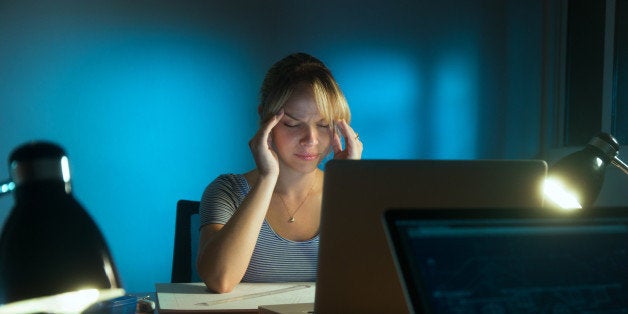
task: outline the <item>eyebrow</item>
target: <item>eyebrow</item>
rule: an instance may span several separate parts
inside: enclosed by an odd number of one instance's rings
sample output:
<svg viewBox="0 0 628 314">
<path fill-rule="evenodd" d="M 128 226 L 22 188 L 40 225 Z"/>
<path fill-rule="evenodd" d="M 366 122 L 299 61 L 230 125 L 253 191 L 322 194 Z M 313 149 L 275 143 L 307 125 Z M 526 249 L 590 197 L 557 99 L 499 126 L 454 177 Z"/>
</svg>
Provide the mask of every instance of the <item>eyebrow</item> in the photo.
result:
<svg viewBox="0 0 628 314">
<path fill-rule="evenodd" d="M 294 120 L 296 120 L 300 121 L 301 120 L 288 113 L 284 111 L 284 114 L 290 118 Z"/>
<path fill-rule="evenodd" d="M 284 112 L 284 115 L 294 120 L 298 121 L 302 121 L 302 119 L 300 119 L 286 112 Z M 324 117 L 323 119 L 322 117 L 318 122 L 325 121 Z"/>
</svg>

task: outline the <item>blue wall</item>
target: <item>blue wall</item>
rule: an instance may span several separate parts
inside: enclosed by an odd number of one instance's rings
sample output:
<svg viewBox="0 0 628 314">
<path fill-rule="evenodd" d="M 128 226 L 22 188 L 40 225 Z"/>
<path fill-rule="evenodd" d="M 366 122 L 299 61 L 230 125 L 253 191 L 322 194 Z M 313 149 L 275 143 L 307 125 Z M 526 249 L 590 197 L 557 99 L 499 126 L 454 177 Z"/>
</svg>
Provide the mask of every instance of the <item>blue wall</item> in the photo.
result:
<svg viewBox="0 0 628 314">
<path fill-rule="evenodd" d="M 535 158 L 541 146 L 542 0 L 426 1 L 252 1 L 234 0 L 230 1 L 0 1 L 0 156 L 7 159 L 12 149 L 28 140 L 45 139 L 60 143 L 70 155 L 75 194 L 99 224 L 110 245 L 128 291 L 151 291 L 155 282 L 169 282 L 172 256 L 175 204 L 178 199 L 199 199 L 206 184 L 222 172 L 245 172 L 254 166 L 246 143 L 257 129 L 257 92 L 265 71 L 274 61 L 294 51 L 305 51 L 320 57 L 332 69 L 345 92 L 353 111 L 354 125 L 365 145 L 364 158 L 411 158 L 468 159 L 481 158 Z M 12 205 L 12 197 L 0 198 L 0 222 L 4 221 Z M 8 177 L 8 166 L 0 168 L 0 179 Z"/>
</svg>

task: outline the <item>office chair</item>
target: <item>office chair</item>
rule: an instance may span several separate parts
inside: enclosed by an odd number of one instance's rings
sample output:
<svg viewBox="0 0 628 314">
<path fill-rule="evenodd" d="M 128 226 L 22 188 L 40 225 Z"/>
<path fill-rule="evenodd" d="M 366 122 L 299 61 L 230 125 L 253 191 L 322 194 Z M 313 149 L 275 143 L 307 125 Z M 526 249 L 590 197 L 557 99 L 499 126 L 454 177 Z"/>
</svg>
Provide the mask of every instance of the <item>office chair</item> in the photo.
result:
<svg viewBox="0 0 628 314">
<path fill-rule="evenodd" d="M 177 203 L 175 233 L 173 258 L 171 278 L 171 283 L 184 282 L 200 282 L 201 280 L 197 273 L 195 265 L 198 246 L 200 222 L 199 213 L 200 201 L 180 200 Z"/>
</svg>

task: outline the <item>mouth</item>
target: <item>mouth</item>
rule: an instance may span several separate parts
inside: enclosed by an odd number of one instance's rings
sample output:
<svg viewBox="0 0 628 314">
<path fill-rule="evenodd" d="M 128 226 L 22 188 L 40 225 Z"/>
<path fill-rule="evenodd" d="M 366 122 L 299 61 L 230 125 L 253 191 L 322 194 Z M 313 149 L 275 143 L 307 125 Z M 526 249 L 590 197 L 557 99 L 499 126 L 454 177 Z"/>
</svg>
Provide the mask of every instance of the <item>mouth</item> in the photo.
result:
<svg viewBox="0 0 628 314">
<path fill-rule="evenodd" d="M 296 156 L 296 157 L 303 160 L 309 161 L 318 159 L 319 155 L 320 154 L 306 153 L 298 153 L 294 155 Z"/>
</svg>

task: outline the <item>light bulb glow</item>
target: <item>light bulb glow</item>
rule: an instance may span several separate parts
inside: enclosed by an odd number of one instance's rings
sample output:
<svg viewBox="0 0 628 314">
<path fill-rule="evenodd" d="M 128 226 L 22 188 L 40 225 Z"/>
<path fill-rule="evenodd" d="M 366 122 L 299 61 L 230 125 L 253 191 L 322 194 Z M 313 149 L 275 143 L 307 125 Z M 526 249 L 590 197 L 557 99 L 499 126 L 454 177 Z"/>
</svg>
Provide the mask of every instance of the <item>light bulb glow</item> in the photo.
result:
<svg viewBox="0 0 628 314">
<path fill-rule="evenodd" d="M 8 314 L 35 313 L 39 312 L 52 313 L 81 313 L 94 303 L 115 298 L 124 295 L 124 289 L 108 289 L 104 290 L 92 289 L 85 289 L 56 295 L 14 302 L 0 306 L 0 314 Z"/>
<path fill-rule="evenodd" d="M 70 174 L 69 161 L 67 157 L 66 156 L 62 156 L 64 157 L 61 157 L 61 166 L 63 181 L 67 183 L 70 181 Z"/>
<path fill-rule="evenodd" d="M 576 194 L 570 191 L 558 180 L 554 178 L 549 178 L 545 180 L 543 188 L 544 194 L 547 199 L 551 201 L 562 209 L 567 210 L 581 209 L 582 207 L 578 200 Z"/>
<path fill-rule="evenodd" d="M 54 300 L 54 307 L 58 309 L 63 312 L 69 312 L 74 313 L 82 311 L 97 300 L 99 295 L 99 291 L 95 289 L 87 289 L 85 290 L 81 290 L 74 292 L 63 294 Z"/>
</svg>

